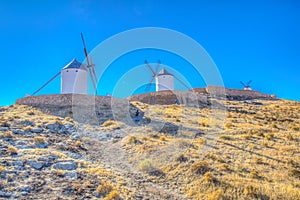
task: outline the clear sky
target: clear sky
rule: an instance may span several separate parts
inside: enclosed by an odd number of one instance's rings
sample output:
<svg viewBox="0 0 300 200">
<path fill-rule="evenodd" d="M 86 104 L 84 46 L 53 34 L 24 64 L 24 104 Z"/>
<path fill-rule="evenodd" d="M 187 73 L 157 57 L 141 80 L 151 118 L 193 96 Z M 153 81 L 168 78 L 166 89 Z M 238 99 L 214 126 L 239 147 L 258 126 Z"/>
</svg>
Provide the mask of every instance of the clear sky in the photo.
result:
<svg viewBox="0 0 300 200">
<path fill-rule="evenodd" d="M 129 29 L 145 27 L 162 27 L 172 29 L 187 35 L 195 40 L 204 47 L 216 64 L 222 76 L 225 86 L 229 88 L 242 88 L 240 81 L 253 80 L 252 88 L 265 93 L 274 94 L 281 98 L 300 100 L 300 3 L 296 0 L 245 1 L 231 0 L 227 1 L 219 0 L 188 0 L 184 1 L 174 0 L 112 0 L 108 1 L 78 0 L 71 1 L 47 0 L 42 1 L 2 0 L 0 4 L 0 40 L 1 72 L 0 86 L 1 90 L 0 105 L 9 105 L 14 103 L 16 99 L 31 94 L 55 74 L 75 57 L 80 61 L 84 60 L 80 32 L 84 33 L 88 49 L 91 50 L 104 40 L 116 34 Z M 118 59 L 103 79 L 99 90 L 100 94 L 112 93 L 113 85 L 125 72 L 138 65 L 142 65 L 145 58 L 154 63 L 160 58 L 164 64 L 171 66 L 180 63 L 180 67 L 185 68 L 179 59 L 176 64 L 166 52 L 148 50 L 142 53 L 136 52 Z M 58 78 L 38 94 L 60 93 L 60 79 Z M 205 87 L 204 82 L 200 80 L 191 82 L 192 87 Z M 123 65 L 123 69 L 118 71 L 117 65 Z"/>
</svg>

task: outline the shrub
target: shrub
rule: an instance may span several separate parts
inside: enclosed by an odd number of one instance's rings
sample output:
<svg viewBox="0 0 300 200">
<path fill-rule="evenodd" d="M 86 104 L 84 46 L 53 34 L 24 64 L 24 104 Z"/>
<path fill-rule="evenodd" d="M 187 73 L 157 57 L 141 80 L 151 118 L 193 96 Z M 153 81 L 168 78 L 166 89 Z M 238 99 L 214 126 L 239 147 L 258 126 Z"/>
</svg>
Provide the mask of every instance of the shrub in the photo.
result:
<svg viewBox="0 0 300 200">
<path fill-rule="evenodd" d="M 34 139 L 34 143 L 38 144 L 42 144 L 46 143 L 46 141 L 45 137 L 39 136 L 35 136 Z"/>
<path fill-rule="evenodd" d="M 106 127 L 113 130 L 122 128 L 120 127 L 120 123 L 113 120 L 109 120 L 105 121 L 101 126 L 104 127 Z"/>
<path fill-rule="evenodd" d="M 145 159 L 139 163 L 138 168 L 140 171 L 143 171 L 147 173 L 151 173 L 151 172 L 156 170 L 153 164 L 152 160 L 146 159 Z"/>
<path fill-rule="evenodd" d="M 265 136 L 267 140 L 270 140 L 274 138 L 274 133 L 270 133 Z"/>
<path fill-rule="evenodd" d="M 166 140 L 165 136 L 160 136 L 159 140 L 162 141 L 166 141 Z"/>
<path fill-rule="evenodd" d="M 12 138 L 13 137 L 11 132 L 5 132 L 1 134 L 0 137 L 1 138 Z"/>
<path fill-rule="evenodd" d="M 204 181 L 209 182 L 213 182 L 214 178 L 212 173 L 211 172 L 207 172 L 202 176 L 204 177 L 202 177 Z"/>
<path fill-rule="evenodd" d="M 209 171 L 208 163 L 204 161 L 200 161 L 192 164 L 190 169 L 192 173 L 197 174 L 203 174 L 207 172 L 208 171 Z"/>
<path fill-rule="evenodd" d="M 221 188 L 207 195 L 207 199 L 210 200 L 222 200 L 224 197 L 224 193 L 222 189 Z"/>
<path fill-rule="evenodd" d="M 0 172 L 5 172 L 6 171 L 6 167 L 1 165 L 0 166 Z"/>
<path fill-rule="evenodd" d="M 9 127 L 10 126 L 7 120 L 1 120 L 0 123 L 0 127 Z"/>
<path fill-rule="evenodd" d="M 13 146 L 8 146 L 8 150 L 11 155 L 14 155 L 18 153 L 18 149 Z"/>
<path fill-rule="evenodd" d="M 227 129 L 234 127 L 233 123 L 228 122 L 226 123 L 225 123 L 224 127 Z"/>
<path fill-rule="evenodd" d="M 118 192 L 116 190 L 112 190 L 107 196 L 105 199 L 108 200 L 117 200 L 121 199 Z"/>
<path fill-rule="evenodd" d="M 31 131 L 31 126 L 27 126 L 23 128 L 24 131 L 29 132 Z"/>
<path fill-rule="evenodd" d="M 113 186 L 108 182 L 103 180 L 99 183 L 101 184 L 96 188 L 96 192 L 100 195 L 105 196 L 110 193 L 113 189 Z"/>
<path fill-rule="evenodd" d="M 81 147 L 83 146 L 81 145 L 83 145 L 81 141 L 77 140 L 76 140 L 74 144 L 74 147 L 78 147 L 76 148 Z"/>
</svg>

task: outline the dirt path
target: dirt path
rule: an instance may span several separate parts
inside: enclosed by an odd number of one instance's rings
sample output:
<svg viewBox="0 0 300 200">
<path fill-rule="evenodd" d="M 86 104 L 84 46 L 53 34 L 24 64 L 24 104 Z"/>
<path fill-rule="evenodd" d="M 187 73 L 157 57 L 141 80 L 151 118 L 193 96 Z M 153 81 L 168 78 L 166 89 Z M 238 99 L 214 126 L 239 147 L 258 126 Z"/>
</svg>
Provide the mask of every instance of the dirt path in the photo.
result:
<svg viewBox="0 0 300 200">
<path fill-rule="evenodd" d="M 147 199 L 151 200 L 156 199 L 164 199 L 181 200 L 188 199 L 182 194 L 177 191 L 168 189 L 157 183 L 155 183 L 149 179 L 143 174 L 132 167 L 128 162 L 125 153 L 121 147 L 119 142 L 114 143 L 111 141 L 101 142 L 94 139 L 89 139 L 88 151 L 91 159 L 98 162 L 102 164 L 107 168 L 111 169 L 118 175 L 124 178 L 127 185 L 126 186 L 136 191 L 134 195 L 134 199 Z"/>
</svg>

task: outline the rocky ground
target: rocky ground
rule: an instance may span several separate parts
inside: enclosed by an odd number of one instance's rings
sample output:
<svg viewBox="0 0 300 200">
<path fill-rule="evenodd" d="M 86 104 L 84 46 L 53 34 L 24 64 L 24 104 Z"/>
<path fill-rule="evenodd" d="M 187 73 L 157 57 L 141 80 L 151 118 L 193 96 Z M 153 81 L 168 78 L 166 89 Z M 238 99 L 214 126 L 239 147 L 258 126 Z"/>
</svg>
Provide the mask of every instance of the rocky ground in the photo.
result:
<svg viewBox="0 0 300 200">
<path fill-rule="evenodd" d="M 0 198 L 23 199 L 186 199 L 300 199 L 300 127 L 299 119 L 300 103 L 281 100 L 253 100 L 249 101 L 218 101 L 220 106 L 214 109 L 207 107 L 195 108 L 178 105 L 159 106 L 133 102 L 133 106 L 146 113 L 141 123 L 127 123 L 109 119 L 100 125 L 82 124 L 69 117 L 64 118 L 44 113 L 36 108 L 20 105 L 14 105 L 0 108 Z"/>
</svg>

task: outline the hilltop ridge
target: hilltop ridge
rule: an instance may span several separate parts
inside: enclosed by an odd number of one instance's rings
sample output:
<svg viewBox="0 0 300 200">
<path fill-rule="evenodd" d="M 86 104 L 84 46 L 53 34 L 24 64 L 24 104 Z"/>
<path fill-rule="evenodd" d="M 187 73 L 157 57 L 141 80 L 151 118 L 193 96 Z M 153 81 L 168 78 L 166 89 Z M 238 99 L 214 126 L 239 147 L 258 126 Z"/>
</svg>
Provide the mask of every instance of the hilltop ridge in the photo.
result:
<svg viewBox="0 0 300 200">
<path fill-rule="evenodd" d="M 114 115 L 114 111 L 109 111 L 114 105 L 109 97 L 101 98 L 102 103 L 99 108 L 101 120 L 95 123 L 78 122 L 71 112 L 68 116 L 58 115 L 66 112 L 61 107 L 55 110 L 44 109 L 40 106 L 33 107 L 19 104 L 0 108 L 0 152 L 1 156 L 0 173 L 0 198 L 37 199 L 95 199 L 99 198 L 112 199 L 300 199 L 300 153 L 299 149 L 300 135 L 299 117 L 300 103 L 295 101 L 262 99 L 234 100 L 219 99 L 211 97 L 209 101 L 214 101 L 221 106 L 213 107 L 208 106 L 194 107 L 183 104 L 153 105 L 132 100 L 120 115 Z M 134 122 L 134 114 L 137 109 L 145 114 L 140 122 Z M 117 99 L 118 111 L 123 109 L 126 101 Z M 67 102 L 71 98 L 63 95 Z M 131 117 L 122 116 L 127 112 Z M 63 110 L 60 114 L 59 109 Z"/>
</svg>

